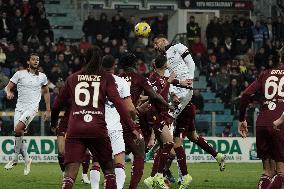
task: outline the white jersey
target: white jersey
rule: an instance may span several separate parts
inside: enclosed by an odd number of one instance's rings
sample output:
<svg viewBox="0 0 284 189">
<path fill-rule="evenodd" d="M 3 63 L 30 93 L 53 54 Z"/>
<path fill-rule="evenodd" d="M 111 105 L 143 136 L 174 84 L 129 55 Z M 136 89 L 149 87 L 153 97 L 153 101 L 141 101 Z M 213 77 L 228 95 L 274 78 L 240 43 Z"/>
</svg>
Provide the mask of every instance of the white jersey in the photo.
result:
<svg viewBox="0 0 284 189">
<path fill-rule="evenodd" d="M 17 85 L 18 97 L 16 106 L 16 110 L 19 111 L 38 111 L 39 103 L 40 102 L 42 93 L 41 92 L 42 87 L 48 84 L 48 82 L 47 78 L 45 74 L 40 72 L 39 73 L 38 75 L 32 73 L 27 70 L 20 70 L 22 71 L 17 71 L 10 80 L 12 82 Z"/>
<path fill-rule="evenodd" d="M 178 44 L 170 46 L 167 50 L 166 48 L 166 54 L 168 62 L 168 67 L 169 73 L 173 73 L 173 71 L 176 75 L 176 79 L 181 80 L 194 79 L 195 64 L 186 46 L 180 43 L 178 43 Z M 174 112 L 174 117 L 177 117 L 184 108 L 189 102 L 191 100 L 192 94 L 192 90 L 184 88 L 173 86 L 170 88 L 170 92 L 174 92 L 181 101 L 181 102 L 178 108 Z"/>
<path fill-rule="evenodd" d="M 120 122 L 120 116 L 113 104 L 112 102 L 108 101 L 107 100 L 105 107 L 105 118 L 107 125 L 108 132 L 115 130 L 122 130 L 122 126 Z M 114 78 L 117 85 L 117 87 L 119 94 L 121 98 L 125 98 L 130 96 L 130 87 L 125 79 L 122 78 L 115 75 L 113 75 Z"/>
</svg>

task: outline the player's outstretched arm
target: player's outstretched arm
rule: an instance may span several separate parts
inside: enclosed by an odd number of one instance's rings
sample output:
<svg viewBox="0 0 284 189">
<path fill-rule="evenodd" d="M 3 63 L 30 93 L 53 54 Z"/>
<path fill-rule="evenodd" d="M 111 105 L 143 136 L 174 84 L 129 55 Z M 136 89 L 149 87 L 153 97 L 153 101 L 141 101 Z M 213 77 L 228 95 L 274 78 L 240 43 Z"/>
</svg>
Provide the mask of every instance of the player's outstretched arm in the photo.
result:
<svg viewBox="0 0 284 189">
<path fill-rule="evenodd" d="M 125 100 L 123 100 L 125 107 L 126 107 L 129 114 L 133 121 L 134 120 L 136 119 L 137 111 L 134 105 L 130 96 L 123 99 Z"/>
<path fill-rule="evenodd" d="M 42 92 L 44 96 L 46 108 L 46 110 L 44 114 L 44 119 L 47 120 L 50 116 L 51 109 L 50 106 L 50 94 L 48 86 L 45 86 L 42 88 Z"/>
<path fill-rule="evenodd" d="M 4 91 L 5 89 L 7 99 L 11 100 L 12 99 L 14 98 L 14 92 L 11 90 L 14 88 L 15 84 L 13 82 L 9 81 L 9 82 L 5 88 Z"/>
</svg>

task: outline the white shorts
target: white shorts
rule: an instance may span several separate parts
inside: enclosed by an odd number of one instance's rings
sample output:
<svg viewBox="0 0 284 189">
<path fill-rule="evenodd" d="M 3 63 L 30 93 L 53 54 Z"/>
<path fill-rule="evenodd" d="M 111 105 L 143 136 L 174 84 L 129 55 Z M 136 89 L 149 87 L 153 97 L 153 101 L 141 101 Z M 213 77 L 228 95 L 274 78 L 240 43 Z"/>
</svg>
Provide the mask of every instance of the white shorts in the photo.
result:
<svg viewBox="0 0 284 189">
<path fill-rule="evenodd" d="M 191 100 L 193 92 L 192 90 L 190 91 L 185 95 L 180 97 L 178 96 L 180 95 L 176 95 L 180 98 L 180 104 L 176 107 L 175 108 L 173 112 L 172 111 L 171 116 L 175 118 L 175 120 L 178 116 L 184 109 Z"/>
<path fill-rule="evenodd" d="M 16 128 L 16 126 L 20 121 L 23 122 L 26 127 L 29 125 L 37 113 L 37 111 L 20 111 L 16 110 L 15 112 L 14 119 L 14 128 Z"/>
<path fill-rule="evenodd" d="M 123 152 L 125 152 L 125 145 L 123 135 L 123 131 L 121 130 L 111 130 L 113 131 L 108 131 L 108 134 L 110 139 L 113 152 L 113 156 Z"/>
</svg>

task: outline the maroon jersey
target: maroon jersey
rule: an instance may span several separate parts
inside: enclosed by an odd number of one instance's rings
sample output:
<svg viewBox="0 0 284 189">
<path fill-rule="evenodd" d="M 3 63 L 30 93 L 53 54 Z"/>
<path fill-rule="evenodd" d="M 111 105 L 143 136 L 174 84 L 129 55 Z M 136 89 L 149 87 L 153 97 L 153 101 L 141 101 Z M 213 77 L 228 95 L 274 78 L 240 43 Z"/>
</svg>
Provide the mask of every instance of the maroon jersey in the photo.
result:
<svg viewBox="0 0 284 189">
<path fill-rule="evenodd" d="M 75 73 L 68 77 L 66 82 L 64 86 L 60 92 L 58 98 L 58 105 L 52 108 L 59 110 L 63 106 L 70 102 L 70 110 L 68 124 L 67 134 L 67 138 L 87 138 L 106 137 L 108 136 L 106 127 L 105 116 L 105 106 L 106 98 L 113 102 L 117 110 L 120 114 L 121 118 L 127 125 L 131 129 L 135 127 L 134 123 L 130 119 L 124 107 L 122 99 L 119 96 L 116 86 L 115 81 L 112 75 L 103 73 L 95 75 L 86 75 L 83 70 Z M 54 121 L 52 116 L 52 118 L 52 124 Z"/>
<path fill-rule="evenodd" d="M 249 99 L 251 95 L 256 93 L 257 91 L 261 93 L 262 98 L 260 100 L 260 104 L 261 106 L 259 115 L 256 122 L 257 126 L 261 126 L 263 127 L 268 126 L 272 126 L 273 121 L 279 118 L 284 111 L 284 66 L 264 71 L 260 75 L 244 92 L 241 98 L 240 105 L 240 115 L 239 120 L 241 121 L 245 120 L 245 111 L 250 99 Z"/>
<path fill-rule="evenodd" d="M 168 80 L 168 78 L 163 76 L 161 76 L 156 72 L 152 72 L 149 77 L 149 80 L 155 91 L 161 95 L 166 101 L 168 101 L 168 97 L 170 84 L 167 80 Z M 180 82 L 179 81 L 175 79 L 172 83 L 174 85 L 176 85 Z"/>
<path fill-rule="evenodd" d="M 146 94 L 152 90 L 152 88 L 148 80 L 144 77 L 134 72 L 125 72 L 119 75 L 119 76 L 123 78 L 129 83 L 130 87 L 130 91 L 132 100 L 135 107 L 137 106 L 139 98 L 143 91 L 145 91 Z"/>
</svg>

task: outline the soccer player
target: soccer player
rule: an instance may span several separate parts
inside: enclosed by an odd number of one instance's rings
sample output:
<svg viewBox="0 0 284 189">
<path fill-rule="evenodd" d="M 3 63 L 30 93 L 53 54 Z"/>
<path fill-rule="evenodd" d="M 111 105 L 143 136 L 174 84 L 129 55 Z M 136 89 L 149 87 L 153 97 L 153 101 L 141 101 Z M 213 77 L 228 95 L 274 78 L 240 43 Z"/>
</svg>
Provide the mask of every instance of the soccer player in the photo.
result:
<svg viewBox="0 0 284 189">
<path fill-rule="evenodd" d="M 24 158 L 25 162 L 24 175 L 28 175 L 30 172 L 30 168 L 32 160 L 29 156 L 27 152 L 27 148 L 23 140 L 23 136 L 25 131 L 30 123 L 36 115 L 38 111 L 39 103 L 43 92 L 46 106 L 46 111 L 43 115 L 46 121 L 50 115 L 50 97 L 49 90 L 47 86 L 48 82 L 47 78 L 45 74 L 38 71 L 39 61 L 39 56 L 34 53 L 29 55 L 27 62 L 28 68 L 24 70 L 17 71 L 10 80 L 8 84 L 5 88 L 6 95 L 9 100 L 14 98 L 14 93 L 12 89 L 17 85 L 18 97 L 14 117 L 15 137 L 14 158 L 4 166 L 8 170 L 13 168 L 18 162 L 18 157 L 20 152 Z"/>
<path fill-rule="evenodd" d="M 65 137 L 67 130 L 68 126 L 68 122 L 70 110 L 68 104 L 65 104 L 64 109 L 65 111 L 63 117 L 62 117 L 57 125 L 53 125 L 51 126 L 51 130 L 56 133 L 57 138 L 58 152 L 58 162 L 64 177 L 65 166 L 64 162 L 65 142 Z M 89 168 L 90 160 L 90 155 L 88 151 L 89 150 L 87 150 L 83 159 L 82 164 L 82 175 L 81 180 L 83 183 L 90 184 L 90 181 L 87 174 Z M 58 106 L 58 96 L 57 96 L 54 101 L 53 106 Z M 63 87 L 64 82 L 61 86 L 60 84 L 60 90 L 62 86 Z"/>
<path fill-rule="evenodd" d="M 148 121 L 152 122 L 156 137 L 160 142 L 161 146 L 154 160 L 151 176 L 144 180 L 144 182 L 148 188 L 152 188 L 156 185 L 162 188 L 168 188 L 168 185 L 165 183 L 163 175 L 164 169 L 171 151 L 174 145 L 172 135 L 169 128 L 173 120 L 168 114 L 168 112 L 164 112 L 158 109 L 160 108 L 152 105 L 149 112 L 150 116 L 149 116 L 151 120 Z M 154 62 L 154 67 L 155 71 L 150 74 L 149 80 L 156 91 L 168 102 L 169 89 L 171 83 L 175 85 L 181 84 L 184 86 L 188 86 L 190 82 L 186 81 L 180 81 L 175 79 L 176 76 L 174 72 L 167 79 L 164 75 L 167 68 L 167 59 L 164 55 L 159 55 Z"/>
<path fill-rule="evenodd" d="M 240 111 L 238 133 L 244 138 L 246 137 L 248 132 L 246 118 L 245 120 L 246 109 L 250 101 L 251 96 L 257 93 L 261 93 L 260 104 L 261 106 L 259 114 L 256 121 L 256 140 L 257 154 L 260 159 L 262 159 L 263 167 L 263 171 L 258 184 L 258 189 L 280 189 L 284 181 L 283 173 L 284 153 L 283 145 L 284 139 L 283 132 L 283 128 L 278 127 L 282 122 L 282 118 L 278 119 L 284 113 L 284 104 L 283 106 L 284 98 L 283 90 L 284 72 L 284 66 L 278 67 L 263 71 L 255 81 L 251 85 L 246 88 L 241 97 L 240 102 Z M 277 166 L 276 167 L 277 174 L 275 176 L 275 161 Z M 273 128 L 275 123 L 275 129 Z"/>
<path fill-rule="evenodd" d="M 123 137 L 123 130 L 122 125 L 120 122 L 120 117 L 112 102 L 107 101 L 105 107 L 105 119 L 107 124 L 108 134 L 110 138 L 114 159 L 114 163 L 116 179 L 117 187 L 119 189 L 123 188 L 126 176 L 125 171 L 125 145 Z M 136 110 L 132 102 L 130 92 L 130 87 L 125 79 L 122 78 L 115 75 L 113 76 L 117 85 L 118 90 L 119 94 L 123 101 L 131 117 L 135 119 L 136 115 Z M 114 74 L 115 70 L 115 61 L 114 57 L 110 55 L 103 56 L 102 65 L 104 70 L 110 74 Z M 99 165 L 97 162 L 93 167 L 90 172 L 91 183 L 92 189 L 98 189 L 99 187 L 100 174 L 99 173 Z"/>
<path fill-rule="evenodd" d="M 140 96 L 143 92 L 147 95 L 152 103 L 158 103 L 162 105 L 166 108 L 170 108 L 170 107 L 163 97 L 155 92 L 149 82 L 146 78 L 136 73 L 136 64 L 137 60 L 136 56 L 132 53 L 127 52 L 121 56 L 119 63 L 122 67 L 124 71 L 120 76 L 126 80 L 130 86 L 130 91 L 132 100 L 135 107 L 139 111 L 138 103 Z M 134 156 L 134 160 L 133 162 L 131 179 L 129 189 L 136 189 L 140 181 L 143 174 L 144 164 L 145 146 L 145 142 L 143 141 L 134 142 L 130 132 L 124 132 L 124 138 L 126 146 L 126 152 L 132 152 Z M 142 113 L 139 116 L 139 123 L 142 130 L 148 130 L 148 128 L 142 127 L 147 124 L 141 122 L 143 119 L 144 121 Z M 147 140 L 148 136 L 146 137 L 144 132 L 144 139 Z"/>
<path fill-rule="evenodd" d="M 224 169 L 224 163 L 225 157 L 222 153 L 217 153 L 206 141 L 203 137 L 198 136 L 195 127 L 194 123 L 195 115 L 195 106 L 190 102 L 192 95 L 192 89 L 185 87 L 180 87 L 174 86 L 171 95 L 173 96 L 173 100 L 176 105 L 176 108 L 173 113 L 173 117 L 176 118 L 174 136 L 174 149 L 176 154 L 179 167 L 182 174 L 182 179 L 180 188 L 188 187 L 192 180 L 192 177 L 187 173 L 186 157 L 185 152 L 182 146 L 184 137 L 188 137 L 190 141 L 194 142 L 204 150 L 210 154 L 215 158 L 219 165 L 222 172 Z M 168 40 L 164 37 L 160 37 L 154 38 L 154 45 L 155 49 L 161 53 L 166 55 L 168 62 L 168 69 L 170 73 L 176 73 L 177 76 L 176 79 L 181 80 L 189 80 L 192 84 L 194 78 L 195 64 L 191 56 L 187 47 L 180 43 L 175 45 L 171 45 Z"/>
<path fill-rule="evenodd" d="M 56 125 L 60 109 L 67 103 L 70 102 L 70 111 L 66 136 L 65 147 L 65 165 L 66 165 L 64 178 L 62 182 L 62 189 L 71 189 L 77 176 L 80 164 L 83 160 L 84 155 L 87 148 L 96 156 L 105 176 L 105 188 L 112 189 L 117 189 L 112 159 L 112 152 L 110 140 L 108 136 L 105 119 L 105 103 L 107 98 L 113 103 L 127 127 L 138 139 L 139 135 L 135 130 L 135 125 L 128 115 L 124 107 L 123 101 L 119 96 L 113 76 L 104 72 L 102 69 L 102 51 L 97 47 L 93 47 L 88 49 L 85 56 L 85 60 L 87 64 L 84 68 L 68 77 L 66 82 L 58 97 L 59 101 L 58 106 L 54 106 L 52 110 L 51 125 Z"/>
</svg>

